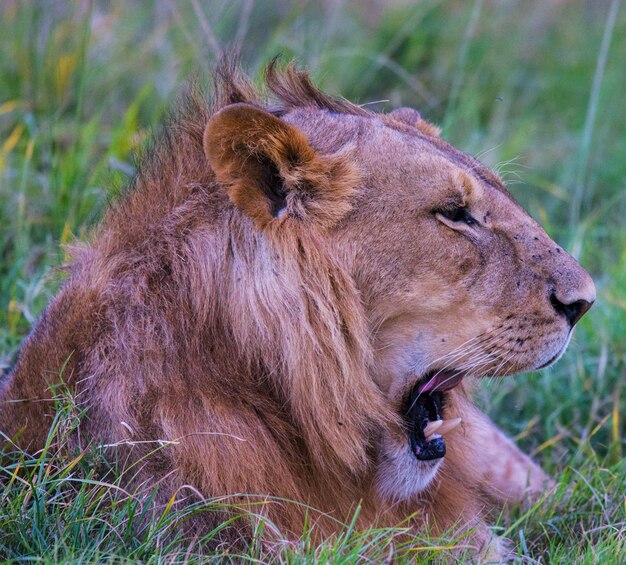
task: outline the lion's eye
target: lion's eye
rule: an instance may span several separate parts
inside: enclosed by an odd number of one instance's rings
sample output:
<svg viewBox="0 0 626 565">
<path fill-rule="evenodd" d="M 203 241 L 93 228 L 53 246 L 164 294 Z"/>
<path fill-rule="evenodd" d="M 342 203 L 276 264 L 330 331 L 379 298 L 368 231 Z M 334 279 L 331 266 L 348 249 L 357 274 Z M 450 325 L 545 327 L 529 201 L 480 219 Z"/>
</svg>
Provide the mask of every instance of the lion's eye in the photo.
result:
<svg viewBox="0 0 626 565">
<path fill-rule="evenodd" d="M 466 207 L 455 207 L 455 208 L 439 210 L 436 212 L 448 220 L 452 222 L 459 223 L 464 223 L 470 226 L 475 225 L 478 223 Z"/>
</svg>

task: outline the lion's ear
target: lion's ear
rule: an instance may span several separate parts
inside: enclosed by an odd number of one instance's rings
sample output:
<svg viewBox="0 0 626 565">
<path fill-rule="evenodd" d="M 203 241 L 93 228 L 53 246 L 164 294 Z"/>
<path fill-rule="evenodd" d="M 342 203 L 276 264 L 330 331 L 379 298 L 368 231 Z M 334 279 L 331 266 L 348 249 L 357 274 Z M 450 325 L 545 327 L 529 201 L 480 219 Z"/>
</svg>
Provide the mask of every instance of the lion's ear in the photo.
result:
<svg viewBox="0 0 626 565">
<path fill-rule="evenodd" d="M 388 115 L 397 120 L 416 128 L 425 134 L 434 137 L 438 137 L 441 131 L 437 126 L 423 119 L 420 113 L 415 109 L 408 107 L 401 107 L 389 113 Z"/>
<path fill-rule="evenodd" d="M 349 197 L 358 183 L 358 175 L 347 154 L 321 155 L 310 146 L 304 134 L 294 126 L 258 107 L 241 103 L 227 106 L 212 117 L 206 127 L 203 140 L 205 153 L 217 180 L 227 188 L 231 201 L 252 219 L 260 230 L 270 223 L 286 219 L 309 220 L 328 227 L 340 219 L 350 208 Z"/>
</svg>

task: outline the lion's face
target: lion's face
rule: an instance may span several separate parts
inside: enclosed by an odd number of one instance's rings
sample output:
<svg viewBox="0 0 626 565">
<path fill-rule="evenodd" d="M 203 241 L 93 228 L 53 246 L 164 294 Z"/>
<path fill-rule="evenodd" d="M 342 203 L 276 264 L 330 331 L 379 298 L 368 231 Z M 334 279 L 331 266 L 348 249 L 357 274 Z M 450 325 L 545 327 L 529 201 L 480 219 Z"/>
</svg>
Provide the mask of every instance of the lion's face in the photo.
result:
<svg viewBox="0 0 626 565">
<path fill-rule="evenodd" d="M 416 378 L 443 368 L 477 376 L 491 374 L 500 376 L 541 368 L 557 360 L 566 348 L 574 325 L 595 300 L 595 288 L 588 274 L 514 201 L 494 176 L 480 178 L 484 170 L 469 168 L 417 136 L 383 126 L 370 133 L 372 143 L 361 151 L 360 161 L 367 170 L 359 202 L 338 236 L 341 244 L 350 250 L 353 272 L 361 290 L 376 343 L 377 379 L 379 386 L 393 397 L 414 383 Z"/>
<path fill-rule="evenodd" d="M 349 264 L 367 312 L 374 350 L 373 378 L 392 403 L 403 412 L 409 426 L 409 448 L 420 462 L 407 455 L 407 439 L 389 437 L 384 460 L 406 471 L 383 469 L 382 488 L 396 496 L 423 488 L 446 450 L 437 430 L 425 429 L 431 421 L 442 419 L 447 391 L 460 383 L 464 377 L 501 376 L 542 368 L 556 361 L 565 350 L 575 324 L 595 300 L 595 287 L 589 275 L 516 203 L 493 173 L 437 138 L 390 116 L 376 119 L 334 117 L 340 130 L 354 131 L 355 159 L 363 176 L 352 210 L 333 234 L 334 244 Z M 418 465 L 423 481 L 415 481 L 414 465 Z M 399 117 L 411 119 L 411 111 L 403 108 Z M 419 115 L 413 111 L 413 119 L 419 122 Z"/>
<path fill-rule="evenodd" d="M 437 138 L 435 129 L 408 108 L 387 115 L 337 113 L 309 107 L 290 111 L 278 118 L 243 105 L 225 111 L 210 123 L 205 140 L 208 156 L 221 181 L 230 187 L 231 200 L 255 222 L 256 228 L 274 237 L 307 226 L 321 234 L 323 248 L 349 273 L 363 305 L 371 351 L 370 376 L 395 412 L 405 419 L 404 429 L 384 430 L 381 435 L 378 477 L 379 490 L 390 498 L 403 499 L 425 489 L 446 453 L 443 435 L 460 423 L 445 416 L 450 391 L 469 377 L 502 376 L 544 367 L 556 361 L 566 348 L 574 325 L 595 300 L 595 288 L 589 276 L 510 196 L 498 178 L 484 166 Z"/>
</svg>

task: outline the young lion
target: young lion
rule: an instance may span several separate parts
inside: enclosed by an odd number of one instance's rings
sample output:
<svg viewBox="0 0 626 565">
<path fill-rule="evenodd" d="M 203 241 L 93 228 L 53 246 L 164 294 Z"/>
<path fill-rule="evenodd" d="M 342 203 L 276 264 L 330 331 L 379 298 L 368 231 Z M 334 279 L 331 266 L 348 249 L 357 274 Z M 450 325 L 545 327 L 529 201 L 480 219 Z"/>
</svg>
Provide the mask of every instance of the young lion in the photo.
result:
<svg viewBox="0 0 626 565">
<path fill-rule="evenodd" d="M 359 526 L 396 524 L 414 514 L 413 525 L 441 533 L 453 525 L 468 531 L 477 550 L 496 558 L 502 551 L 484 523 L 485 510 L 496 503 L 522 501 L 543 489 L 547 476 L 469 402 L 468 380 L 485 375 L 502 376 L 545 367 L 561 357 L 575 324 L 594 302 L 595 290 L 589 275 L 516 204 L 493 172 L 439 138 L 437 129 L 407 107 L 382 115 L 319 92 L 305 74 L 291 67 L 281 72 L 270 66 L 265 79 L 277 105 L 266 106 L 246 81 L 232 71 L 221 71 L 211 106 L 195 95 L 167 128 L 141 166 L 130 190 L 110 209 L 90 244 L 75 248 L 68 279 L 25 342 L 0 394 L 0 430 L 25 450 L 41 450 L 52 413 L 51 388 L 61 376 L 86 414 L 74 441 L 119 446 L 116 455 L 128 464 L 142 461 L 139 484 L 158 484 L 162 501 L 189 484 L 204 497 L 250 493 L 306 504 L 268 503 L 263 509 L 286 536 L 301 533 L 307 505 L 344 521 L 360 502 Z M 320 535 L 332 534 L 337 522 L 320 518 L 315 525 Z M 145 457 L 156 441 L 164 445 L 156 456 Z M 201 528 L 226 516 L 210 516 Z"/>
</svg>

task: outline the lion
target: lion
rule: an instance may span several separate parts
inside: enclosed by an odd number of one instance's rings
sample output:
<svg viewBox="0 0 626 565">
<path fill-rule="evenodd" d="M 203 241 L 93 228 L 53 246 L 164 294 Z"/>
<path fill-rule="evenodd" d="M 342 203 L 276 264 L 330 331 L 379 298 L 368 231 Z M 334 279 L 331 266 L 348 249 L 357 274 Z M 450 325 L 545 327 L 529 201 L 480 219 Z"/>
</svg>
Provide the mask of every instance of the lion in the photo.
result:
<svg viewBox="0 0 626 565">
<path fill-rule="evenodd" d="M 438 129 L 410 107 L 381 114 L 319 91 L 305 72 L 291 65 L 281 70 L 272 63 L 265 74 L 270 103 L 234 67 L 226 65 L 217 73 L 215 92 L 210 102 L 194 91 L 154 143 L 126 193 L 111 206 L 89 244 L 74 245 L 66 281 L 22 346 L 16 363 L 0 388 L 0 430 L 12 445 L 35 452 L 43 448 L 54 407 L 51 389 L 62 379 L 85 414 L 73 438 L 78 446 L 105 445 L 130 466 L 141 462 L 138 485 L 159 484 L 159 500 L 167 501 L 187 485 L 202 497 L 254 494 L 267 499 L 262 512 L 286 537 L 297 538 L 312 507 L 321 513 L 314 525 L 319 536 L 328 536 L 360 506 L 357 527 L 392 525 L 405 521 L 436 535 L 455 527 L 479 555 L 497 558 L 506 550 L 488 529 L 488 511 L 498 505 L 523 502 L 545 491 L 550 478 L 471 402 L 472 381 L 484 376 L 499 377 L 547 367 L 563 354 L 575 325 L 595 301 L 592 278 L 515 202 L 495 173 L 440 138 Z M 227 516 L 211 515 L 197 527 L 208 529 Z M 235 520 L 230 528 L 235 539 L 250 527 Z"/>
</svg>

